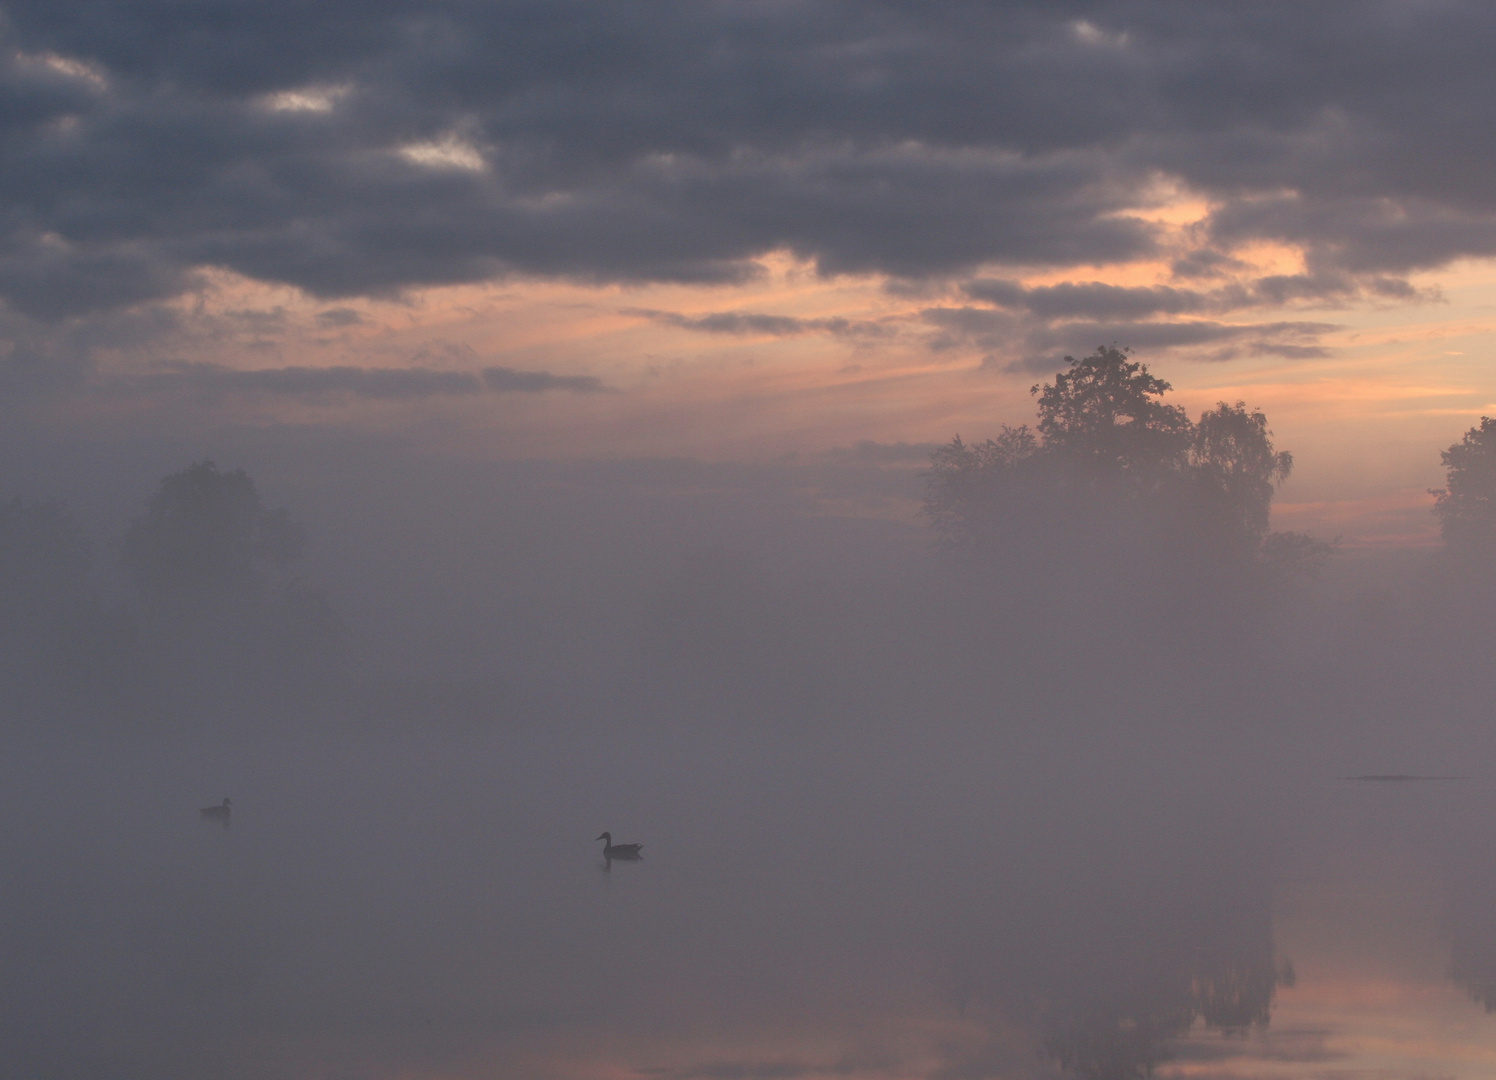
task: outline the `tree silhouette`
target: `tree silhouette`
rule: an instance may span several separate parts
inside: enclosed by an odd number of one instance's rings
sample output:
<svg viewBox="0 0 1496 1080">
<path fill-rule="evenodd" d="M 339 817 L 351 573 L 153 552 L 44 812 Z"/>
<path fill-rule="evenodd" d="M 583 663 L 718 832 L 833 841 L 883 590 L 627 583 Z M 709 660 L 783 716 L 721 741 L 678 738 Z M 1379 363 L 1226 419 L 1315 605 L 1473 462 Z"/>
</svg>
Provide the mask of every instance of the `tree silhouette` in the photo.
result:
<svg viewBox="0 0 1496 1080">
<path fill-rule="evenodd" d="M 1270 504 L 1275 490 L 1290 474 L 1294 460 L 1289 452 L 1276 452 L 1271 441 L 1266 416 L 1260 411 L 1249 411 L 1241 401 L 1232 406 L 1222 402 L 1214 409 L 1203 413 L 1194 429 L 1188 458 L 1203 497 L 1233 531 L 1258 543 L 1268 533 Z"/>
<path fill-rule="evenodd" d="M 1292 470 L 1292 455 L 1275 449 L 1264 413 L 1221 401 L 1192 424 L 1183 408 L 1162 400 L 1171 386 L 1119 348 L 1103 347 L 1080 359 L 1065 357 L 1069 367 L 1048 384 L 1031 388 L 1038 399 L 1037 429 L 1004 427 L 998 438 L 969 444 L 959 438 L 934 453 L 928 474 L 924 512 L 941 537 L 951 542 L 1038 552 L 1075 551 L 1075 534 L 1089 531 L 1098 544 L 1116 549 L 1124 537 L 1167 554 L 1174 562 L 1227 559 L 1294 572 L 1314 569 L 1330 549 L 1309 537 L 1268 532 L 1272 495 Z M 1131 557 L 1108 549 L 1102 561 L 1118 566 Z"/>
<path fill-rule="evenodd" d="M 1440 523 L 1442 537 L 1449 552 L 1457 556 L 1488 557 L 1496 553 L 1496 418 L 1482 417 L 1478 426 L 1470 428 L 1460 441 L 1441 453 L 1441 459 L 1446 469 L 1446 488 L 1430 492 L 1436 496 L 1434 512 Z"/>
</svg>

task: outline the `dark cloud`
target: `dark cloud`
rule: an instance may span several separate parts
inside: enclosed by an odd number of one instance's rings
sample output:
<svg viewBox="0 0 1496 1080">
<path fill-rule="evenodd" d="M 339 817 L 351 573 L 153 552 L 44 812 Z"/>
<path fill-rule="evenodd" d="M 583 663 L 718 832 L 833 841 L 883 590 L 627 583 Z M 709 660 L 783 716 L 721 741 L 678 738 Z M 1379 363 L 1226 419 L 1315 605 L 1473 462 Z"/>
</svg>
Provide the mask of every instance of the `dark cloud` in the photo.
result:
<svg viewBox="0 0 1496 1080">
<path fill-rule="evenodd" d="M 1028 338 L 1031 345 L 1072 348 L 1095 348 L 1097 344 L 1117 342 L 1141 349 L 1163 349 L 1202 345 L 1245 338 L 1278 340 L 1285 339 L 1300 343 L 1340 329 L 1336 324 L 1313 322 L 1281 322 L 1250 324 L 1231 324 L 1205 320 L 1170 322 L 1099 321 L 1064 323 L 1034 331 Z"/>
<path fill-rule="evenodd" d="M 1360 0 L 1300 6 L 1187 8 L 1145 0 L 1059 5 L 1035 2 L 938 8 L 890 2 L 704 6 L 669 0 L 598 6 L 575 2 L 436 5 L 428 0 L 235 5 L 106 0 L 84 6 L 8 0 L 0 49 L 0 165 L 7 175 L 0 229 L 0 294 L 13 308 L 47 318 L 174 295 L 192 286 L 196 267 L 222 267 L 333 298 L 522 273 L 604 280 L 737 281 L 753 272 L 751 257 L 786 247 L 827 272 L 874 272 L 911 280 L 961 275 L 980 265 L 1089 266 L 1156 253 L 1155 227 L 1129 215 L 1159 175 L 1173 177 L 1213 200 L 1206 247 L 1175 262 L 1181 278 L 1220 273 L 1237 246 L 1266 238 L 1306 246 L 1312 273 L 1391 279 L 1465 255 L 1496 254 L 1496 190 L 1490 187 L 1496 10 L 1471 1 L 1412 6 Z M 1060 288 L 1028 301 L 1089 318 L 1192 311 L 1189 290 L 1083 294 Z"/>
<path fill-rule="evenodd" d="M 746 336 L 790 337 L 813 333 L 822 333 L 840 337 L 887 337 L 893 332 L 890 327 L 875 322 L 842 318 L 805 318 L 746 312 L 718 312 L 700 316 L 687 316 L 677 313 L 647 309 L 624 309 L 625 314 L 638 315 L 662 324 L 698 332 Z"/>
<path fill-rule="evenodd" d="M 919 316 L 927 323 L 943 331 L 930 344 L 937 350 L 964 344 L 986 349 L 1000 348 L 1021 334 L 1024 324 L 1023 320 L 1006 312 L 972 307 L 935 307 L 922 310 Z"/>
<path fill-rule="evenodd" d="M 1401 278 L 1385 276 L 1360 276 L 1333 269 L 1320 268 L 1308 273 L 1266 276 L 1231 282 L 1206 291 L 1166 286 L 1118 286 L 1097 282 L 1067 282 L 1029 289 L 1007 279 L 974 279 L 961 286 L 965 296 L 1007 309 L 1025 311 L 1048 321 L 1082 318 L 1099 319 L 1139 319 L 1157 315 L 1220 313 L 1256 306 L 1277 306 L 1301 302 L 1320 304 L 1341 304 L 1364 298 L 1407 301 L 1432 298 Z M 1216 267 L 1235 262 L 1206 260 Z M 1193 272 L 1181 276 L 1208 276 Z"/>
<path fill-rule="evenodd" d="M 183 363 L 149 374 L 115 380 L 107 385 L 115 391 L 183 391 L 200 394 L 253 393 L 302 398 L 357 397 L 378 400 L 406 400 L 445 396 L 469 396 L 485 391 L 500 393 L 533 393 L 554 390 L 588 393 L 604 390 L 602 382 L 594 377 L 556 375 L 546 372 L 490 367 L 480 373 L 409 368 L 375 368 L 348 366 L 314 367 L 296 366 L 256 369 L 237 369 L 209 363 Z"/>
<path fill-rule="evenodd" d="M 851 447 L 835 447 L 825 453 L 833 460 L 847 460 L 882 465 L 901 464 L 914 462 L 923 466 L 928 464 L 931 454 L 940 447 L 935 443 L 909 443 L 905 442 L 883 443 L 867 439 L 859 441 Z"/>
<path fill-rule="evenodd" d="M 1305 246 L 1310 270 L 1325 273 L 1381 275 L 1396 274 L 1439 266 L 1461 256 L 1488 256 L 1496 253 L 1496 219 L 1489 208 L 1452 205 L 1419 197 L 1395 199 L 1387 196 L 1340 198 L 1308 197 L 1297 193 L 1232 202 L 1215 211 L 1206 224 L 1216 242 L 1228 245 L 1266 238 Z"/>
<path fill-rule="evenodd" d="M 1158 314 L 1176 314 L 1196 312 L 1207 306 L 1209 300 L 1199 293 L 1164 286 L 1146 287 L 1122 287 L 1093 282 L 1086 284 L 1065 283 L 1030 290 L 1026 298 L 1029 309 L 1043 318 L 1078 317 L 1103 318 L 1135 318 Z"/>
<path fill-rule="evenodd" d="M 1340 328 L 1337 324 L 1303 321 L 1234 324 L 1202 319 L 1170 321 L 1104 320 L 1078 320 L 1051 322 L 1022 319 L 1003 311 L 968 307 L 927 309 L 921 313 L 925 321 L 943 330 L 932 343 L 935 348 L 964 347 L 985 351 L 984 368 L 1019 373 L 1047 373 L 1054 370 L 1064 354 L 1082 354 L 1102 345 L 1114 344 L 1156 353 L 1172 349 L 1191 349 L 1201 359 L 1227 359 L 1245 353 L 1301 358 L 1328 356 L 1330 351 L 1319 343 L 1319 338 Z"/>
<path fill-rule="evenodd" d="M 1208 248 L 1201 248 L 1189 252 L 1173 261 L 1171 267 L 1173 275 L 1180 279 L 1209 279 L 1223 277 L 1235 271 L 1246 269 L 1246 264 L 1240 260 L 1219 251 Z"/>
<path fill-rule="evenodd" d="M 1083 283 L 1066 283 L 1029 289 L 1003 279 L 978 279 L 963 285 L 963 291 L 971 298 L 990 302 L 1001 307 L 1026 309 L 1045 319 L 1085 317 L 1092 318 L 1139 318 L 1151 315 L 1191 313 L 1214 306 L 1215 299 L 1202 293 L 1165 286 L 1141 287 L 1120 287 L 1097 282 Z"/>
<path fill-rule="evenodd" d="M 469 372 L 438 371 L 415 368 L 369 368 L 349 366 L 315 367 L 294 366 L 258 369 L 236 369 L 208 363 L 172 364 L 167 370 L 123 379 L 114 385 L 127 390 L 184 391 L 199 393 L 257 393 L 281 396 L 308 397 L 336 395 L 383 399 L 407 399 L 479 393 L 483 386 L 478 376 Z"/>
<path fill-rule="evenodd" d="M 794 317 L 735 312 L 710 313 L 704 316 L 692 317 L 675 313 L 642 309 L 626 309 L 624 313 L 643 316 L 659 323 L 684 329 L 708 333 L 783 337 L 805 334 L 816 328 L 807 320 Z M 844 324 L 846 320 L 835 320 Z"/>
<path fill-rule="evenodd" d="M 540 371 L 524 371 L 501 367 L 487 367 L 482 371 L 483 382 L 488 391 L 506 393 L 534 393 L 557 390 L 579 393 L 596 393 L 606 391 L 606 386 L 598 378 L 590 376 L 562 376 Z"/>
<path fill-rule="evenodd" d="M 823 1065 L 797 1062 L 711 1062 L 679 1069 L 651 1070 L 650 1074 L 666 1080 L 800 1080 L 804 1078 L 839 1074 Z"/>
<path fill-rule="evenodd" d="M 366 321 L 363 315 L 356 310 L 349 308 L 334 308 L 321 311 L 315 317 L 316 324 L 322 328 L 339 328 L 361 324 Z"/>
</svg>

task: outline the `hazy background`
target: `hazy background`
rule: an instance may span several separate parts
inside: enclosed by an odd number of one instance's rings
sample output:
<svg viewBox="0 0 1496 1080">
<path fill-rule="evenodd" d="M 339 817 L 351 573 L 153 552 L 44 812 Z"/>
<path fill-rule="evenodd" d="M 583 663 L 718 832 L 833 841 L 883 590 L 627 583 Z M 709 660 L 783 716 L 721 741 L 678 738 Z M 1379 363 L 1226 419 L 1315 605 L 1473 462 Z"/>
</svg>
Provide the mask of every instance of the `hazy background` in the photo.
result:
<svg viewBox="0 0 1496 1080">
<path fill-rule="evenodd" d="M 0 0 L 0 918 L 0 1076 L 21 1078 L 502 1077 L 611 1078 L 1027 1077 L 1139 1080 L 1156 1066 L 1198 1076 L 1489 1074 L 1496 959 L 1490 824 L 1493 550 L 1444 544 L 1429 491 L 1446 481 L 1439 454 L 1496 409 L 1491 6 L 1392 0 L 1190 9 L 1159 3 L 528 3 Z M 1155 468 L 985 473 L 983 528 L 957 538 L 921 510 L 940 452 L 1035 422 L 1034 384 L 1109 344 L 1132 347 L 1193 421 L 1219 401 L 1258 410 L 1294 466 L 1251 529 L 1222 532 L 1187 449 Z M 192 483 L 232 506 L 222 544 L 193 545 Z M 1268 530 L 1306 534 L 1314 568 L 1273 557 Z M 642 864 L 604 863 L 596 834 L 646 845 Z M 1415 1060 L 1385 1050 L 1393 1028 L 1433 1049 Z M 1352 782 L 1360 774 L 1460 775 L 1459 781 Z M 228 829 L 197 814 L 228 795 Z"/>
<path fill-rule="evenodd" d="M 67 654 L 71 679 L 7 700 L 4 770 L 7 1076 L 892 1076 L 1133 1075 L 1195 1022 L 1249 1031 L 1265 1020 L 1288 962 L 1274 936 L 1274 890 L 1386 835 L 1423 854 L 1415 871 L 1463 888 L 1451 909 L 1477 983 L 1490 974 L 1488 798 L 1490 682 L 1485 614 L 1458 601 L 1486 579 L 1450 581 L 1440 553 L 1337 552 L 1320 572 L 1218 593 L 1095 510 L 1056 521 L 1062 546 L 970 559 L 941 548 L 927 521 L 829 513 L 826 498 L 917 497 L 926 463 L 907 449 L 864 446 L 819 459 L 754 466 L 677 461 L 504 465 L 427 457 L 386 441 L 238 446 L 267 507 L 288 506 L 309 537 L 295 576 L 323 593 L 342 621 L 324 678 L 308 680 L 303 656 L 267 653 L 249 673 L 205 652 L 192 664 L 151 638 L 149 616 L 122 566 L 122 542 L 178 446 L 149 443 L 104 461 L 77 447 L 12 486 L 29 498 L 65 496 L 90 534 L 89 582 L 103 608 L 135 621 L 128 662 Z M 1476 776 L 1462 803 L 1384 807 L 1364 819 L 1341 776 L 1386 772 Z M 644 863 L 603 865 L 594 835 L 646 843 Z M 1319 1062 L 1325 1042 L 1286 1032 L 1278 1060 Z M 196 816 L 227 793 L 235 802 L 228 830 Z"/>
</svg>

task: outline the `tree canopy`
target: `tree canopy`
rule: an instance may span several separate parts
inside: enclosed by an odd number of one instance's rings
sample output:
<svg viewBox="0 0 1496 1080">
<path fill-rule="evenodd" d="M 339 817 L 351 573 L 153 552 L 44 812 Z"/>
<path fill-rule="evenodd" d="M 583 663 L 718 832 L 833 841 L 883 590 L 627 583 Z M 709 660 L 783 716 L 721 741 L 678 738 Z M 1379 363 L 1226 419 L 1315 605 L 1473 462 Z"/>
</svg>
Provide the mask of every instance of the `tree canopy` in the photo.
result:
<svg viewBox="0 0 1496 1080">
<path fill-rule="evenodd" d="M 1080 359 L 1065 357 L 1070 369 L 1057 374 L 1053 383 L 1031 388 L 1038 399 L 1038 430 L 1047 449 L 1101 468 L 1135 473 L 1175 465 L 1190 446 L 1191 426 L 1184 409 L 1161 401 L 1170 384 L 1149 374 L 1146 365 L 1128 359 L 1127 350 L 1103 346 L 1094 353 Z"/>
</svg>

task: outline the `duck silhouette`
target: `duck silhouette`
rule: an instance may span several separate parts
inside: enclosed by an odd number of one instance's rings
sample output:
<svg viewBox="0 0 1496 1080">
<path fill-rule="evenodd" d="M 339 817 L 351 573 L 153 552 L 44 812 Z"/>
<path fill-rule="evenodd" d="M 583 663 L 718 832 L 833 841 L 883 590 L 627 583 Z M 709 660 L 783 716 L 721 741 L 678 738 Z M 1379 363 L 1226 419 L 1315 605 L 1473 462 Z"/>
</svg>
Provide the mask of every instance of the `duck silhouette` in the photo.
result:
<svg viewBox="0 0 1496 1080">
<path fill-rule="evenodd" d="M 226 797 L 221 804 L 200 809 L 200 815 L 206 819 L 222 821 L 227 825 L 231 816 L 231 800 Z"/>
<path fill-rule="evenodd" d="M 605 860 L 640 860 L 642 844 L 613 844 L 610 832 L 605 831 L 596 839 L 605 841 L 603 852 Z"/>
</svg>

